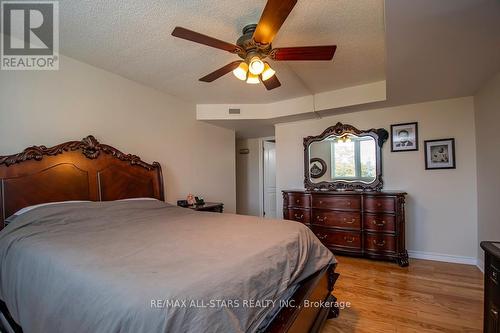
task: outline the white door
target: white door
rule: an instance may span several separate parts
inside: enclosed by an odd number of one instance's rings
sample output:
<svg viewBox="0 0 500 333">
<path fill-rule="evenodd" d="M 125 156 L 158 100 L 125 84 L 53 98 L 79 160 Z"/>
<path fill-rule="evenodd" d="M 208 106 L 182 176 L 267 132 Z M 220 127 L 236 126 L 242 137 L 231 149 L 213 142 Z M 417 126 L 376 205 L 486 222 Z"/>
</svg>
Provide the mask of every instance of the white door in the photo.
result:
<svg viewBox="0 0 500 333">
<path fill-rule="evenodd" d="M 263 147 L 264 149 L 264 167 L 264 180 L 263 184 L 264 186 L 263 190 L 264 208 L 264 218 L 277 218 L 276 201 L 276 155 L 275 142 L 268 141 L 264 141 Z"/>
</svg>

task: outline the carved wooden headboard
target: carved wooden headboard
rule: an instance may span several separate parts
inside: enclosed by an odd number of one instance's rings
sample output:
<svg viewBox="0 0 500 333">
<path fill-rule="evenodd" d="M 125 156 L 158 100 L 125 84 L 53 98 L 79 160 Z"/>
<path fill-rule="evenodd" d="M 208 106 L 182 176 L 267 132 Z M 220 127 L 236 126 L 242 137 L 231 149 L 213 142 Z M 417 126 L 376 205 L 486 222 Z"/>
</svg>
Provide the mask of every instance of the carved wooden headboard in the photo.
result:
<svg viewBox="0 0 500 333">
<path fill-rule="evenodd" d="M 9 156 L 0 156 L 0 231 L 3 227 L 5 218 L 13 214 L 18 210 L 28 206 L 42 203 L 73 200 L 105 201 L 141 197 L 150 197 L 164 200 L 163 178 L 160 164 L 156 162 L 149 164 L 144 162 L 137 156 L 123 153 L 111 146 L 99 143 L 93 136 L 89 136 L 80 141 L 71 141 L 49 148 L 42 146 L 34 146 L 26 149 L 21 153 Z"/>
</svg>

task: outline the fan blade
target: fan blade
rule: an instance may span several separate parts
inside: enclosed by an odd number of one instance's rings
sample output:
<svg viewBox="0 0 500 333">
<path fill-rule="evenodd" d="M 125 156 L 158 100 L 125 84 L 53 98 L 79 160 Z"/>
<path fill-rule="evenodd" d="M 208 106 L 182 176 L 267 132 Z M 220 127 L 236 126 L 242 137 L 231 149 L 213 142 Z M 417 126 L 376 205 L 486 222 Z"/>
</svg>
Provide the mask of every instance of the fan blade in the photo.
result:
<svg viewBox="0 0 500 333">
<path fill-rule="evenodd" d="M 176 27 L 172 32 L 172 36 L 184 39 L 216 48 L 227 51 L 233 53 L 238 53 L 241 49 L 237 46 L 233 44 L 210 37 L 196 32 L 180 27 Z"/>
<path fill-rule="evenodd" d="M 259 22 L 252 38 L 257 42 L 263 44 L 267 44 L 271 43 L 275 36 L 290 13 L 298 0 L 268 0 Z"/>
<path fill-rule="evenodd" d="M 337 46 L 335 45 L 328 46 L 319 46 L 297 47 L 277 48 L 272 50 L 270 56 L 273 60 L 280 61 L 289 61 L 312 60 L 314 61 L 319 60 L 332 60 L 336 50 Z"/>
<path fill-rule="evenodd" d="M 263 83 L 267 90 L 271 90 L 277 88 L 281 86 L 281 84 L 276 75 L 273 75 L 272 77 L 267 80 L 263 81 L 261 76 L 261 79 L 262 83 Z"/>
<path fill-rule="evenodd" d="M 199 79 L 199 81 L 206 82 L 212 82 L 217 79 L 227 74 L 237 68 L 242 61 L 235 61 L 231 63 L 207 75 Z"/>
</svg>

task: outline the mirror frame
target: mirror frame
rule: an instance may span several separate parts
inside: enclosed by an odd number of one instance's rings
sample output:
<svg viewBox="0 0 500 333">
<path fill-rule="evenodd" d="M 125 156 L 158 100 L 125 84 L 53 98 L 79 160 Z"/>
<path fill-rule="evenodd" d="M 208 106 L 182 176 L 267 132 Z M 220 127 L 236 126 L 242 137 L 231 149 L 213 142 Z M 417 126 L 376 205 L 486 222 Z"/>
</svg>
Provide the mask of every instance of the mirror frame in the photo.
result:
<svg viewBox="0 0 500 333">
<path fill-rule="evenodd" d="M 304 185 L 307 190 L 334 190 L 332 191 L 344 190 L 351 191 L 358 190 L 381 191 L 383 187 L 382 170 L 382 158 L 381 154 L 383 145 L 387 140 L 389 136 L 388 131 L 382 128 L 365 130 L 360 130 L 351 125 L 345 124 L 338 122 L 336 125 L 329 127 L 323 131 L 323 133 L 317 136 L 308 136 L 303 139 L 304 151 Z M 309 174 L 310 170 L 309 148 L 312 143 L 321 141 L 333 135 L 337 136 L 341 136 L 346 134 L 352 134 L 358 136 L 369 136 L 374 138 L 376 142 L 376 179 L 371 183 L 366 183 L 359 181 L 347 181 L 343 180 L 331 181 L 324 181 L 317 183 L 312 182 Z"/>
</svg>

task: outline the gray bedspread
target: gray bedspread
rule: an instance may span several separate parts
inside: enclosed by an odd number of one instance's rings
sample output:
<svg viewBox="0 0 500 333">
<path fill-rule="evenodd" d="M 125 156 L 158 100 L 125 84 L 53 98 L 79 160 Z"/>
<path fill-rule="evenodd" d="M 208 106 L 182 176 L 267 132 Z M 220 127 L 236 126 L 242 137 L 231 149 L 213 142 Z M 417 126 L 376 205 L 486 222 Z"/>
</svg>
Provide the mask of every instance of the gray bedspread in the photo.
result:
<svg viewBox="0 0 500 333">
<path fill-rule="evenodd" d="M 8 226 L 0 232 L 0 298 L 5 302 L 13 317 L 23 328 L 25 333 L 38 332 L 90 332 L 94 333 L 129 332 L 254 332 L 270 311 L 270 301 L 279 299 L 287 289 L 335 260 L 330 251 L 323 246 L 308 228 L 299 223 L 283 221 L 273 221 L 241 215 L 196 212 L 157 201 L 134 201 L 86 203 L 69 203 L 40 207 L 13 218 Z"/>
</svg>

